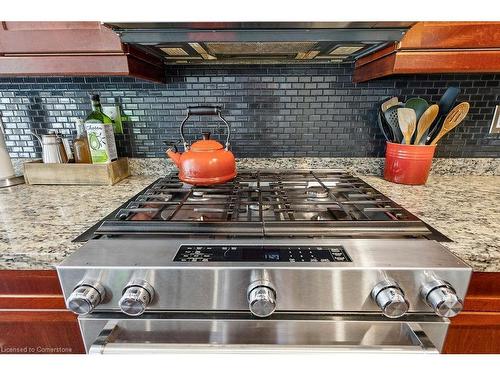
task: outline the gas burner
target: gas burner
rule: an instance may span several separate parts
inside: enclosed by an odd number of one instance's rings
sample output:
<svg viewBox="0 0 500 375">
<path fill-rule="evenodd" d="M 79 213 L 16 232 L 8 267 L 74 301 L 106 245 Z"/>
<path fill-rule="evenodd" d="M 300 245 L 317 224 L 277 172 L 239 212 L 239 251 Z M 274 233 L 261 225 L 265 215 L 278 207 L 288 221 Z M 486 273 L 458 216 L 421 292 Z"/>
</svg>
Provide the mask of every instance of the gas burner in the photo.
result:
<svg viewBox="0 0 500 375">
<path fill-rule="evenodd" d="M 123 213 L 119 213 L 117 216 L 118 219 L 122 220 L 126 220 L 128 218 L 129 214 L 130 213 L 121 212 Z"/>
<path fill-rule="evenodd" d="M 259 203 L 256 202 L 256 203 L 249 204 L 248 206 L 251 211 L 259 211 Z M 262 210 L 262 211 L 266 211 L 270 209 L 270 205 L 268 204 L 262 204 L 260 206 Z"/>
<path fill-rule="evenodd" d="M 326 212 L 321 212 L 314 215 L 309 219 L 312 221 L 322 221 L 331 220 L 332 218 L 330 214 Z"/>
<path fill-rule="evenodd" d="M 201 191 L 193 191 L 191 195 L 187 200 L 190 201 L 198 202 L 207 201 L 211 199 L 209 197 L 205 197 L 205 192 Z"/>
<path fill-rule="evenodd" d="M 162 196 L 157 199 L 167 202 L 171 200 L 173 196 L 171 195 L 173 194 L 166 194 Z"/>
<path fill-rule="evenodd" d="M 160 214 L 160 218 L 163 220 L 169 220 L 171 216 L 172 212 L 171 210 L 164 209 Z"/>
<path fill-rule="evenodd" d="M 308 188 L 306 192 L 308 199 L 311 200 L 325 199 L 328 198 L 329 193 L 328 190 L 324 189 L 314 189 Z"/>
</svg>

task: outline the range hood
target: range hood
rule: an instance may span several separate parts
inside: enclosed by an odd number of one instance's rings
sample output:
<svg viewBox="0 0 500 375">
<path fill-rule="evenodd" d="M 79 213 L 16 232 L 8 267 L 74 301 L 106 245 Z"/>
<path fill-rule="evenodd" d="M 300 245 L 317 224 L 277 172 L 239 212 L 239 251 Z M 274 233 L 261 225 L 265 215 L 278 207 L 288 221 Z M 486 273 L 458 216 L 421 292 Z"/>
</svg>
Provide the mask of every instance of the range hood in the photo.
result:
<svg viewBox="0 0 500 375">
<path fill-rule="evenodd" d="M 105 24 L 119 34 L 123 43 L 132 44 L 164 59 L 167 64 L 244 64 L 321 63 L 342 62 L 359 58 L 400 40 L 413 23 L 409 22 L 327 22 L 304 23 L 294 22 L 277 23 L 273 22 L 234 22 L 214 23 L 206 22 L 202 23 L 111 23 Z"/>
</svg>

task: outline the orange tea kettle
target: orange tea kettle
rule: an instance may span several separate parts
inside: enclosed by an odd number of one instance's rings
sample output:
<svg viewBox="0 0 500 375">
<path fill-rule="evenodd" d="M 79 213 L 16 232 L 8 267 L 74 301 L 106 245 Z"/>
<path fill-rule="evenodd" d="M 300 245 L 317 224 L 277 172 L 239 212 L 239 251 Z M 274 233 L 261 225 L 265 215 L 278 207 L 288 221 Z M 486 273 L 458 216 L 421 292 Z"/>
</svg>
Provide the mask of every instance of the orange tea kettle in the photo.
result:
<svg viewBox="0 0 500 375">
<path fill-rule="evenodd" d="M 228 122 L 223 118 L 219 107 L 213 107 L 206 106 L 202 107 L 188 107 L 186 117 L 182 122 L 180 126 L 180 132 L 185 151 L 182 153 L 178 152 L 175 144 L 165 152 L 171 160 L 175 163 L 179 170 L 179 179 L 187 183 L 194 185 L 210 185 L 223 183 L 233 179 L 237 175 L 235 159 L 233 153 L 229 150 L 230 128 Z M 227 135 L 225 146 L 218 142 L 210 139 L 210 132 L 203 132 L 203 139 L 195 142 L 190 146 L 187 143 L 184 134 L 184 125 L 191 115 L 217 115 L 225 124 L 227 128 Z"/>
</svg>

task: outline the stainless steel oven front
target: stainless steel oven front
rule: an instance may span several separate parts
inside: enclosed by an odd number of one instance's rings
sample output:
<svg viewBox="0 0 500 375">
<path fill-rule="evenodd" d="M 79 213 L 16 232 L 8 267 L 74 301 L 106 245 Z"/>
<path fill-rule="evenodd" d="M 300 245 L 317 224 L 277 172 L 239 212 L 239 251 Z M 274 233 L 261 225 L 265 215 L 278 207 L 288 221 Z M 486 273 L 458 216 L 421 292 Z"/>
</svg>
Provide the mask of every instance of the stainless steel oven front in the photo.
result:
<svg viewBox="0 0 500 375">
<path fill-rule="evenodd" d="M 95 353 L 138 352 L 161 352 L 186 349 L 191 351 L 230 350 L 260 351 L 293 350 L 335 351 L 344 350 L 415 352 L 436 352 L 441 350 L 449 323 L 448 318 L 460 312 L 472 269 L 437 242 L 424 239 L 240 239 L 140 237 L 134 236 L 91 240 L 57 267 L 68 309 L 80 314 L 79 320 L 87 351 Z"/>
<path fill-rule="evenodd" d="M 304 352 L 331 352 L 342 351 L 412 353 L 438 353 L 442 348 L 449 322 L 446 318 L 415 316 L 408 316 L 403 319 L 394 320 L 371 314 L 319 314 L 309 315 L 277 313 L 266 319 L 255 319 L 243 314 L 234 313 L 210 314 L 182 313 L 149 313 L 137 318 L 98 313 L 79 318 L 87 352 L 94 354 L 135 353 L 208 352 Z"/>
</svg>

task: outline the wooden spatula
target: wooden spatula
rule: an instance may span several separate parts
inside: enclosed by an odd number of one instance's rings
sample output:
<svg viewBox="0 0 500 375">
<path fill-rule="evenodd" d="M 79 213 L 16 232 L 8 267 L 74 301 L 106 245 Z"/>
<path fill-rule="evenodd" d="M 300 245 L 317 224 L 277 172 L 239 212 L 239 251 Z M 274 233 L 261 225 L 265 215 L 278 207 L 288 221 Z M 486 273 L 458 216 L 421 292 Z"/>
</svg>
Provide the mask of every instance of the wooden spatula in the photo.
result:
<svg viewBox="0 0 500 375">
<path fill-rule="evenodd" d="M 414 143 L 416 146 L 420 141 L 423 135 L 427 133 L 427 131 L 432 124 L 436 118 L 439 112 L 439 107 L 436 103 L 427 108 L 420 118 L 417 125 L 417 134 Z"/>
<path fill-rule="evenodd" d="M 399 103 L 399 99 L 396 97 L 394 97 L 388 100 L 383 103 L 382 102 L 381 108 L 382 112 L 384 112 L 391 107 Z"/>
<path fill-rule="evenodd" d="M 432 140 L 431 145 L 435 144 L 446 134 L 453 129 L 462 122 L 468 113 L 470 106 L 468 102 L 462 102 L 452 109 L 448 114 L 445 119 L 442 127 L 440 131 L 436 137 Z"/>
<path fill-rule="evenodd" d="M 408 145 L 411 144 L 411 139 L 416 127 L 416 114 L 414 110 L 410 108 L 398 108 L 397 112 L 398 114 L 398 119 L 400 128 L 404 137 L 404 143 Z"/>
</svg>

